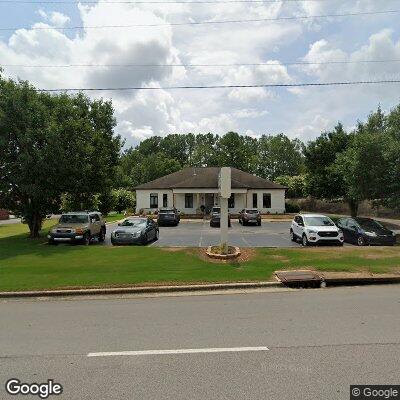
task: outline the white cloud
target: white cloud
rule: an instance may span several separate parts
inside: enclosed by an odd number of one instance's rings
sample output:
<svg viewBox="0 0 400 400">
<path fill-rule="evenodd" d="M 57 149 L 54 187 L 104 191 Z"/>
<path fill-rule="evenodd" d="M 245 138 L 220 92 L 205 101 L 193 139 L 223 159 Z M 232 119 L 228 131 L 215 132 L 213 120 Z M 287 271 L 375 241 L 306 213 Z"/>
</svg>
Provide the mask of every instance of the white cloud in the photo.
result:
<svg viewBox="0 0 400 400">
<path fill-rule="evenodd" d="M 43 10 L 39 10 L 38 13 L 44 20 L 49 21 L 52 26 L 58 27 L 62 27 L 66 25 L 70 20 L 70 17 L 62 13 L 56 11 L 48 13 Z"/>
<path fill-rule="evenodd" d="M 332 30 L 323 30 L 324 26 L 331 26 L 329 20 L 316 19 L 238 24 L 145 27 L 110 29 L 85 29 L 67 35 L 61 30 L 41 30 L 21 29 L 14 32 L 7 41 L 0 40 L 0 61 L 5 64 L 172 64 L 204 64 L 197 67 L 172 67 L 4 68 L 8 76 L 25 78 L 40 88 L 85 87 L 140 87 L 234 85 L 251 85 L 313 81 L 359 80 L 398 76 L 398 63 L 319 64 L 287 68 L 278 61 L 301 59 L 306 62 L 343 61 L 356 61 L 374 59 L 400 58 L 400 44 L 392 30 L 371 28 L 374 34 L 349 41 L 352 32 L 337 30 L 337 19 Z M 206 90 L 161 90 L 90 93 L 91 96 L 112 97 L 118 123 L 117 131 L 131 144 L 156 134 L 195 132 L 210 132 L 222 134 L 232 129 L 256 137 L 260 132 L 275 130 L 307 139 L 336 123 L 337 119 L 362 117 L 383 100 L 395 103 L 398 99 L 398 86 L 376 86 L 372 87 L 267 89 L 261 87 Z M 349 3 L 345 0 L 292 3 L 229 3 L 206 6 L 183 4 L 109 4 L 101 0 L 97 4 L 77 7 L 81 21 L 75 24 L 84 26 L 146 24 L 162 24 L 173 22 L 251 18 L 274 18 L 279 16 L 308 15 L 360 11 L 363 3 L 370 10 L 375 5 L 372 0 Z M 71 16 L 47 9 L 38 11 L 37 18 L 43 22 L 32 21 L 32 27 L 67 27 Z M 267 62 L 277 65 L 218 66 L 210 67 L 205 64 L 258 64 Z"/>
</svg>

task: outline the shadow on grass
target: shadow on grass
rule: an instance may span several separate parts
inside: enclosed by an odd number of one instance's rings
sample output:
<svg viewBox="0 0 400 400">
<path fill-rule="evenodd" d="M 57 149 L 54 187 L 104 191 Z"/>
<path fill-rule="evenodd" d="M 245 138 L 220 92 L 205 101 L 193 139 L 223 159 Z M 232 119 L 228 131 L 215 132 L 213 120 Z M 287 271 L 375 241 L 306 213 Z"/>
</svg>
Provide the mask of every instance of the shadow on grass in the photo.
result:
<svg viewBox="0 0 400 400">
<path fill-rule="evenodd" d="M 29 238 L 27 234 L 21 234 L 0 238 L 0 266 L 2 260 L 4 260 L 18 256 L 30 255 L 43 257 L 52 256 L 56 253 L 59 254 L 65 254 L 78 249 L 79 245 L 67 244 L 62 244 L 55 246 L 48 245 L 47 240 L 47 232 L 42 232 L 40 237 L 36 239 Z"/>
</svg>

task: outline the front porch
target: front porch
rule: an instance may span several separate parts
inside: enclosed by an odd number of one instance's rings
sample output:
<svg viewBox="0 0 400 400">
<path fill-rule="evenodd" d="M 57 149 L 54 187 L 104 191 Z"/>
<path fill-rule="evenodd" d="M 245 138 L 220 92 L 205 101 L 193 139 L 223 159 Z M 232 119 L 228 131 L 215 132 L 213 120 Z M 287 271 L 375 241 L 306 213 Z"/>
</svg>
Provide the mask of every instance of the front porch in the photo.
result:
<svg viewBox="0 0 400 400">
<path fill-rule="evenodd" d="M 185 214 L 190 214 L 205 215 L 209 214 L 213 206 L 219 206 L 219 195 L 217 190 L 209 190 L 199 191 L 193 190 L 179 191 L 173 190 L 173 206 Z M 246 207 L 247 196 L 247 192 L 233 192 L 228 205 L 229 211 L 235 214 Z"/>
</svg>

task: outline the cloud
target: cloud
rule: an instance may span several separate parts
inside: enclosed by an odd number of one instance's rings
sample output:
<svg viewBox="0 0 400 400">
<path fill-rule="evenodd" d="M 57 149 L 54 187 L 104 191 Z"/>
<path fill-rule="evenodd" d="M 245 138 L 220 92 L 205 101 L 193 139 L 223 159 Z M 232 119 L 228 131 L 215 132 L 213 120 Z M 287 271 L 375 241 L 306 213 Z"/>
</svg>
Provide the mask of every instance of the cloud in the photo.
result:
<svg viewBox="0 0 400 400">
<path fill-rule="evenodd" d="M 66 25 L 70 20 L 70 17 L 62 13 L 55 11 L 48 13 L 43 10 L 39 10 L 38 13 L 45 21 L 49 21 L 52 26 L 58 27 L 62 27 Z"/>
<path fill-rule="evenodd" d="M 161 90 L 167 86 L 254 85 L 308 81 L 313 82 L 386 78 L 398 76 L 398 63 L 375 63 L 319 64 L 287 67 L 281 62 L 300 60 L 307 62 L 342 61 L 359 61 L 371 59 L 400 59 L 400 48 L 397 25 L 390 31 L 384 23 L 384 30 L 374 19 L 367 27 L 367 18 L 363 29 L 342 23 L 338 29 L 338 19 L 297 20 L 273 22 L 180 26 L 161 26 L 109 29 L 88 29 L 87 27 L 105 25 L 158 24 L 176 22 L 263 18 L 360 11 L 363 4 L 372 11 L 375 3 L 371 0 L 350 3 L 344 0 L 332 2 L 246 3 L 222 3 L 207 6 L 196 4 L 111 4 L 102 0 L 92 5 L 80 5 L 69 15 L 47 9 L 38 11 L 31 27 L 50 28 L 45 30 L 18 29 L 6 40 L 0 38 L 0 59 L 3 64 L 31 64 L 42 65 L 83 64 L 98 65 L 93 67 L 44 68 L 5 67 L 5 75 L 27 79 L 40 88 L 85 87 L 153 87 L 155 91 L 113 91 L 91 92 L 90 96 L 112 98 L 118 123 L 117 132 L 125 137 L 128 145 L 156 134 L 211 132 L 221 134 L 233 129 L 256 137 L 260 132 L 275 131 L 306 139 L 316 136 L 320 131 L 334 125 L 338 119 L 348 121 L 350 125 L 381 103 L 387 108 L 398 100 L 398 86 L 312 88 L 268 89 L 260 87 L 248 88 L 189 90 Z M 52 29 L 68 26 L 71 21 L 86 28 L 75 32 Z M 116 64 L 153 64 L 157 66 L 116 66 Z M 165 64 L 183 64 L 183 66 L 165 66 Z M 114 63 L 114 67 L 97 66 Z M 255 64 L 230 66 L 225 64 Z M 257 65 L 268 62 L 275 65 Z M 75 21 L 77 11 L 80 21 Z M 353 32 L 360 32 L 356 38 Z"/>
</svg>

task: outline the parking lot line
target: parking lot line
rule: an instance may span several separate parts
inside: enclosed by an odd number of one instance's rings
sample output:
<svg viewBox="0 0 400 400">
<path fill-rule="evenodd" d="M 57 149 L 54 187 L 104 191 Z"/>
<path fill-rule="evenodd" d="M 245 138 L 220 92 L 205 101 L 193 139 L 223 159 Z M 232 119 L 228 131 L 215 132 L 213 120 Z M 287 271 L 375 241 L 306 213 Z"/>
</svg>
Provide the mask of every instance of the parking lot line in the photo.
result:
<svg viewBox="0 0 400 400">
<path fill-rule="evenodd" d="M 153 355 L 184 354 L 207 353 L 213 353 L 236 352 L 245 352 L 268 351 L 268 347 L 262 346 L 257 347 L 242 347 L 220 348 L 208 348 L 186 349 L 159 350 L 152 350 L 130 351 L 108 352 L 96 352 L 87 354 L 88 357 L 97 357 L 120 356 L 138 356 Z"/>
</svg>

